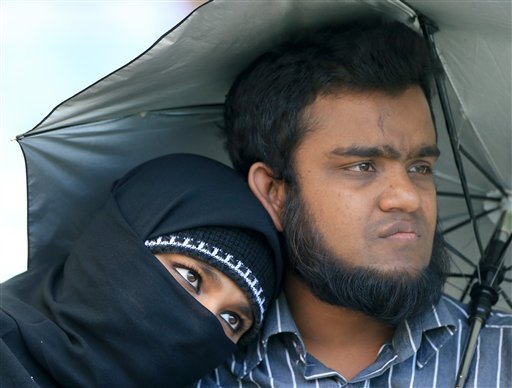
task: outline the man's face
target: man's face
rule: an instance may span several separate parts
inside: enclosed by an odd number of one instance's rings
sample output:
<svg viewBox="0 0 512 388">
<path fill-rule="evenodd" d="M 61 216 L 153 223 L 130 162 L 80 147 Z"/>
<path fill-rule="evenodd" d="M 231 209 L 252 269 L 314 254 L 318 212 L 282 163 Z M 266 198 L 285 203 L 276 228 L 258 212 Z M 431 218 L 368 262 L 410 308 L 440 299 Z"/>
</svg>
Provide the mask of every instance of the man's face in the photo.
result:
<svg viewBox="0 0 512 388">
<path fill-rule="evenodd" d="M 382 274 L 401 272 L 413 277 L 429 265 L 436 224 L 436 197 L 432 171 L 438 155 L 435 132 L 428 104 L 420 88 L 412 87 L 395 96 L 379 93 L 346 93 L 340 96 L 319 97 L 306 111 L 306 119 L 310 124 L 310 130 L 305 136 L 295 154 L 294 165 L 302 200 L 312 218 L 311 222 L 329 251 L 333 252 L 346 267 L 372 269 Z"/>
</svg>

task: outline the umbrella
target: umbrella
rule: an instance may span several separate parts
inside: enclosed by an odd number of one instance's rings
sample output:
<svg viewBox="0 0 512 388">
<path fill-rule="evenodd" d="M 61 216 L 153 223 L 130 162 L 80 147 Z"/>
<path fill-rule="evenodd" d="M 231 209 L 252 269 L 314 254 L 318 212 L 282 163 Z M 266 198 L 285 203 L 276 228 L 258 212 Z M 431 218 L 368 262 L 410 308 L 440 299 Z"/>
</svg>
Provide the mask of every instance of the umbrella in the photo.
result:
<svg viewBox="0 0 512 388">
<path fill-rule="evenodd" d="M 60 104 L 34 128 L 18 137 L 26 161 L 28 188 L 28 206 L 29 268 L 61 258 L 89 220 L 91 213 L 100 206 L 113 181 L 140 162 L 171 152 L 192 152 L 209 156 L 230 164 L 217 132 L 222 122 L 222 102 L 236 74 L 257 55 L 299 30 L 332 23 L 343 23 L 355 18 L 378 16 L 403 22 L 426 37 L 433 55 L 439 56 L 445 68 L 446 80 L 437 80 L 438 92 L 433 104 L 442 156 L 435 176 L 438 189 L 439 220 L 452 256 L 452 273 L 445 288 L 446 292 L 464 301 L 474 294 L 491 306 L 497 298 L 499 308 L 511 309 L 512 279 L 508 272 L 512 267 L 512 252 L 510 242 L 512 232 L 511 25 L 511 2 L 464 1 L 434 2 L 426 0 L 348 1 L 302 1 L 284 0 L 269 2 L 215 0 L 202 5 L 134 60 Z"/>
</svg>

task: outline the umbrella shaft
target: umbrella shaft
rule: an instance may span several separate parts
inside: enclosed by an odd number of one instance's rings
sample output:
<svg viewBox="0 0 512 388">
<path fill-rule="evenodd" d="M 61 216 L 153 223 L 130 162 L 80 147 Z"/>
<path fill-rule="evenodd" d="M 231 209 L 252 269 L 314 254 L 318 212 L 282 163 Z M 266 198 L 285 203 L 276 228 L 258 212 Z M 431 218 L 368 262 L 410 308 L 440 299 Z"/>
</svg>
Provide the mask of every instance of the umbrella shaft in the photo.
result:
<svg viewBox="0 0 512 388">
<path fill-rule="evenodd" d="M 481 317 L 475 317 L 472 321 L 470 332 L 470 334 L 463 353 L 463 357 L 457 377 L 455 388 L 463 388 L 466 380 L 471 362 L 472 361 L 477 343 L 479 333 L 483 325 L 484 321 Z"/>
</svg>

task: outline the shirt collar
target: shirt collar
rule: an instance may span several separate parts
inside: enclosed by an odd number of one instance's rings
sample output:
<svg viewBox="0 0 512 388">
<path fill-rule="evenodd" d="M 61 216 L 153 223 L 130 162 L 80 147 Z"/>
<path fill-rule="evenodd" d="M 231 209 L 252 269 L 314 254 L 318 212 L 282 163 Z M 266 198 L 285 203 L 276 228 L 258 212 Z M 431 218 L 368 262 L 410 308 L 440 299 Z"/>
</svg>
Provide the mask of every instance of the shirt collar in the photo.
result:
<svg viewBox="0 0 512 388">
<path fill-rule="evenodd" d="M 442 296 L 438 303 L 423 313 L 406 320 L 397 327 L 393 340 L 393 347 L 398 356 L 397 362 L 404 361 L 416 353 L 416 360 L 418 367 L 423 368 L 431 358 L 446 342 L 452 338 L 457 329 L 457 318 L 453 316 L 446 304 L 445 296 Z"/>
<path fill-rule="evenodd" d="M 262 331 L 262 337 L 263 342 L 267 342 L 270 337 L 276 334 L 285 333 L 290 333 L 299 337 L 299 333 L 297 327 L 289 309 L 284 291 L 281 291 L 278 298 L 274 302 L 267 315 L 266 321 Z"/>
<path fill-rule="evenodd" d="M 447 307 L 444 295 L 438 303 L 425 312 L 403 322 L 397 327 L 392 343 L 394 356 L 390 354 L 391 350 L 384 346 L 375 364 L 364 372 L 365 379 L 381 373 L 389 366 L 404 361 L 416 353 L 416 360 L 418 367 L 423 368 L 442 345 L 452 338 L 456 331 L 456 319 Z M 240 378 L 246 375 L 260 363 L 266 355 L 268 343 L 271 337 L 275 335 L 290 334 L 291 342 L 300 356 L 304 361 L 307 357 L 304 345 L 288 306 L 284 292 L 281 292 L 268 311 L 263 327 L 258 338 L 236 352 L 231 363 L 231 372 Z"/>
<path fill-rule="evenodd" d="M 291 338 L 291 342 L 296 350 L 305 360 L 306 354 L 304 345 L 288 306 L 284 292 L 282 290 L 278 297 L 268 309 L 263 326 L 258 337 L 245 347 L 238 350 L 234 356 L 234 362 L 231 363 L 231 371 L 240 378 L 244 376 L 257 366 L 261 362 L 265 356 L 270 338 L 275 335 L 285 334 L 289 334 Z"/>
</svg>

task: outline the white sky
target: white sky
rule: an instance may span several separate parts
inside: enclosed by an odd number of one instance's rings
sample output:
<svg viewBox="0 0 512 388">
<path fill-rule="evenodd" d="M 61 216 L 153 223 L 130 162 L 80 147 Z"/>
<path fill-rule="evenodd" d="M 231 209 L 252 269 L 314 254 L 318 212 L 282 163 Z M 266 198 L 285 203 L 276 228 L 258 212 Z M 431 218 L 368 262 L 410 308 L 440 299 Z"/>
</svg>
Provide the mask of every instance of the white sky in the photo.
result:
<svg viewBox="0 0 512 388">
<path fill-rule="evenodd" d="M 15 0 L 0 0 L 0 242 L 0 283 L 26 269 L 27 257 L 25 172 L 22 152 L 14 138 L 32 128 L 58 104 L 112 71 L 127 63 L 154 43 L 157 39 L 181 20 L 194 8 L 193 1 L 127 1 L 35 0 L 31 1 Z"/>
</svg>

